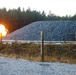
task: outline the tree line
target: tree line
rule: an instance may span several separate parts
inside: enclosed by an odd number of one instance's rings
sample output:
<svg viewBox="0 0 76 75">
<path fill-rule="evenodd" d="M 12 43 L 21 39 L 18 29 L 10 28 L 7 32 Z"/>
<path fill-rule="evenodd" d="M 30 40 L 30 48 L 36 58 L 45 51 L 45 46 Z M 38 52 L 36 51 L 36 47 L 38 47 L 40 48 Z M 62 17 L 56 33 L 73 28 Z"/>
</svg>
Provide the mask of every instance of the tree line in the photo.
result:
<svg viewBox="0 0 76 75">
<path fill-rule="evenodd" d="M 9 33 L 14 31 L 20 28 L 29 24 L 33 22 L 40 21 L 45 21 L 58 20 L 76 20 L 76 14 L 73 16 L 67 16 L 69 15 L 64 16 L 60 17 L 62 16 L 58 16 L 53 13 L 49 12 L 47 16 L 45 12 L 46 11 L 40 12 L 41 11 L 31 10 L 29 7 L 25 12 L 24 7 L 22 11 L 20 7 L 17 9 L 9 9 L 7 12 L 6 8 L 0 9 L 0 25 L 1 23 L 4 24 L 9 31 Z"/>
</svg>

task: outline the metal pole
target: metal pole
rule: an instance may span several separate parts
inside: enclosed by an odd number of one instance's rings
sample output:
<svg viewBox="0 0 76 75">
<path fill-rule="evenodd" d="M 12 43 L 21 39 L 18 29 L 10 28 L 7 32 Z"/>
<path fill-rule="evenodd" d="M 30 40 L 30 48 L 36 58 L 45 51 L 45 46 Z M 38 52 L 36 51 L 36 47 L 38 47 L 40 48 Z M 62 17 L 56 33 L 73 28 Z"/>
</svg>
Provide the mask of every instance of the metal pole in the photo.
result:
<svg viewBox="0 0 76 75">
<path fill-rule="evenodd" d="M 44 62 L 44 41 L 43 32 L 41 30 L 41 61 Z"/>
</svg>

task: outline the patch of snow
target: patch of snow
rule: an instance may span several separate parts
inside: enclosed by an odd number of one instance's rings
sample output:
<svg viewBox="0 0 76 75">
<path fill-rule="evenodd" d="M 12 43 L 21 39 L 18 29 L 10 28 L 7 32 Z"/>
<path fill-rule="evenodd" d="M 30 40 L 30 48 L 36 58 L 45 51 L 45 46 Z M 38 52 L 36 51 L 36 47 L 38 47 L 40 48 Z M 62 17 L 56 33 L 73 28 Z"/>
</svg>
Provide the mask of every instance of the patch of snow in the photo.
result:
<svg viewBox="0 0 76 75">
<path fill-rule="evenodd" d="M 68 64 L 56 62 L 57 63 L 45 62 L 33 62 L 25 60 L 13 59 L 2 57 L 0 57 L 0 75 L 76 75 L 76 64 Z"/>
</svg>

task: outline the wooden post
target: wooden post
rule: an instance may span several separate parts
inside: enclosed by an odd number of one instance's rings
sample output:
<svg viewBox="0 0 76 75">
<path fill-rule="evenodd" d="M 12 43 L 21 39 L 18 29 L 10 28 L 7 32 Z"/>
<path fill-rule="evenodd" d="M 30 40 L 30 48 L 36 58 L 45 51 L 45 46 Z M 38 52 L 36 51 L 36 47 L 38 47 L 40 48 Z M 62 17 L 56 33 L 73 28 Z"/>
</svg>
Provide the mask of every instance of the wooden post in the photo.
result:
<svg viewBox="0 0 76 75">
<path fill-rule="evenodd" d="M 0 33 L 1 36 L 0 37 L 1 38 L 0 43 L 2 43 L 2 33 Z"/>
<path fill-rule="evenodd" d="M 64 33 L 64 43 L 66 43 L 66 33 Z"/>
<path fill-rule="evenodd" d="M 76 31 L 75 33 L 75 42 L 76 40 Z"/>
<path fill-rule="evenodd" d="M 41 33 L 41 62 L 44 62 L 44 38 L 42 30 Z"/>
</svg>

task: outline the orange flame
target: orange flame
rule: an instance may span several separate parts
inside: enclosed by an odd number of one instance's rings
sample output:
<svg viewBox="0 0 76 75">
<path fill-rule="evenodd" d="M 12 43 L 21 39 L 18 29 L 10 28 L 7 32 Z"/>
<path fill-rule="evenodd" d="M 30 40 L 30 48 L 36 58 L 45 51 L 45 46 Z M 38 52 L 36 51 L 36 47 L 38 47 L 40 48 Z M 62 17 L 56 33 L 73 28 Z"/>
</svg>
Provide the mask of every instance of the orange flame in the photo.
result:
<svg viewBox="0 0 76 75">
<path fill-rule="evenodd" d="M 3 24 L 0 24 L 0 37 L 1 35 L 4 36 L 7 34 L 7 30 Z"/>
</svg>

